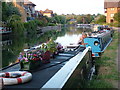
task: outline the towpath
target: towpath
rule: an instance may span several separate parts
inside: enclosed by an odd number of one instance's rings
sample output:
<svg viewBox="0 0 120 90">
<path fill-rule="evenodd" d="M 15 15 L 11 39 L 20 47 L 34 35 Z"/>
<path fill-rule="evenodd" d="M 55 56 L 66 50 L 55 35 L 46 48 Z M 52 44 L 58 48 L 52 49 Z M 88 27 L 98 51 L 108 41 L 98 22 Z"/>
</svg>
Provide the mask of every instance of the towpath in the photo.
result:
<svg viewBox="0 0 120 90">
<path fill-rule="evenodd" d="M 117 60 L 118 58 L 117 62 L 118 60 L 118 72 L 120 72 L 120 28 L 118 28 L 118 55 Z M 120 90 L 120 79 L 118 82 L 118 90 Z M 120 77 L 120 76 L 119 75 L 119 77 Z"/>
</svg>

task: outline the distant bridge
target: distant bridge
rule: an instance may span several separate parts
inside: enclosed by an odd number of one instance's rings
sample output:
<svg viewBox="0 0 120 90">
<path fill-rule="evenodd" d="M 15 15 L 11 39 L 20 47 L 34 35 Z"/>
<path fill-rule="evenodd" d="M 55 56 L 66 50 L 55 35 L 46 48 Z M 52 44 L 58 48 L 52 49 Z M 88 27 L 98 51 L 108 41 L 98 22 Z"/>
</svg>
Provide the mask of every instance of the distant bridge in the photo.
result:
<svg viewBox="0 0 120 90">
<path fill-rule="evenodd" d="M 77 26 L 92 26 L 89 24 L 77 24 Z"/>
<path fill-rule="evenodd" d="M 77 24 L 77 28 L 91 28 L 91 24 Z"/>
</svg>

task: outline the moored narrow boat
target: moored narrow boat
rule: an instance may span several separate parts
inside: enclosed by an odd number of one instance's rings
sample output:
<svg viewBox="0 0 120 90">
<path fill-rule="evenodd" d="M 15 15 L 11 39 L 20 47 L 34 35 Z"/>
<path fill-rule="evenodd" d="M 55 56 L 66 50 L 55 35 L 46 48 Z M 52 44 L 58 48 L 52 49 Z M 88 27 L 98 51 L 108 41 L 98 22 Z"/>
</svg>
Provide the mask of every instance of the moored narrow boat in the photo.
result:
<svg viewBox="0 0 120 90">
<path fill-rule="evenodd" d="M 105 50 L 112 40 L 113 32 L 109 30 L 102 30 L 98 32 L 91 33 L 91 36 L 87 36 L 89 37 L 84 38 L 84 43 L 86 43 L 86 47 L 89 47 L 90 46 L 92 50 L 92 56 L 95 57 L 100 57 L 101 53 L 105 51 Z"/>
<path fill-rule="evenodd" d="M 72 75 L 77 67 L 80 65 L 80 68 L 79 69 L 81 73 L 80 74 L 81 79 L 89 79 L 90 75 L 90 71 L 92 67 L 92 64 L 91 51 L 90 47 L 84 48 L 86 47 L 75 47 L 74 50 L 72 46 L 73 51 L 72 49 L 71 51 L 69 47 L 68 51 L 66 48 L 64 52 L 58 54 L 54 59 L 50 59 L 51 63 L 45 64 L 42 66 L 33 71 L 32 72 L 33 77 L 32 81 L 24 84 L 18 85 L 9 86 L 5 86 L 5 88 L 29 88 L 27 87 L 32 88 L 40 88 L 49 87 L 48 83 L 53 79 L 53 81 L 51 82 L 54 82 L 54 78 L 56 80 L 55 78 L 57 78 L 57 80 L 56 82 L 60 84 L 58 85 L 54 85 L 56 84 L 52 83 L 51 84 L 50 88 L 52 86 L 57 88 L 61 88 L 64 87 L 64 86 Z M 60 74 L 63 75 L 64 78 L 66 77 L 67 78 L 63 80 L 61 76 L 60 75 Z M 4 71 L 8 71 L 6 70 L 8 69 L 4 70 Z M 19 67 L 18 71 L 20 69 Z M 58 82 L 59 81 L 61 82 Z"/>
</svg>

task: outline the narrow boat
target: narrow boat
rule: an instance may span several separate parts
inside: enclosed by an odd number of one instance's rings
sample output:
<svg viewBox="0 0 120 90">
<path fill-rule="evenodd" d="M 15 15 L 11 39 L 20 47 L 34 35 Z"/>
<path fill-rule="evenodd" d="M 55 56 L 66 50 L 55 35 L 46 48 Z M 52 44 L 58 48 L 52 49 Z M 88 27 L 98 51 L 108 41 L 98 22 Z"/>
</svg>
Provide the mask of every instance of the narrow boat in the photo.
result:
<svg viewBox="0 0 120 90">
<path fill-rule="evenodd" d="M 89 80 L 91 77 L 91 69 L 93 66 L 91 54 L 91 48 L 89 47 L 81 47 L 78 45 L 74 45 L 76 46 L 69 46 L 65 48 L 64 52 L 60 53 L 59 54 L 54 57 L 56 58 L 51 59 L 51 63 L 45 64 L 33 71 L 31 71 L 32 75 L 32 81 L 31 81 L 27 83 L 17 85 L 9 86 L 7 86 L 3 87 L 7 89 L 18 88 L 40 88 L 61 88 L 68 87 L 69 89 L 69 85 L 71 87 L 75 87 L 74 82 L 75 81 L 72 81 L 73 83 L 69 83 L 71 82 L 71 80 L 76 80 L 73 78 L 80 78 L 80 83 L 82 83 L 82 80 Z M 16 65 L 3 70 L 3 72 L 13 71 L 20 70 L 20 66 L 18 62 Z M 73 76 L 76 75 L 76 71 L 79 75 L 77 76 Z"/>
<path fill-rule="evenodd" d="M 103 31 L 91 33 L 91 36 L 89 36 L 85 38 L 84 39 L 84 43 L 86 43 L 86 47 L 89 47 L 90 46 L 92 50 L 92 57 L 100 57 L 101 53 L 105 51 L 105 50 L 112 40 L 113 32 L 109 30 L 101 30 Z"/>
<path fill-rule="evenodd" d="M 103 30 L 109 30 L 113 31 L 112 28 L 107 25 L 94 25 L 92 29 L 95 33 L 96 32 Z"/>
</svg>

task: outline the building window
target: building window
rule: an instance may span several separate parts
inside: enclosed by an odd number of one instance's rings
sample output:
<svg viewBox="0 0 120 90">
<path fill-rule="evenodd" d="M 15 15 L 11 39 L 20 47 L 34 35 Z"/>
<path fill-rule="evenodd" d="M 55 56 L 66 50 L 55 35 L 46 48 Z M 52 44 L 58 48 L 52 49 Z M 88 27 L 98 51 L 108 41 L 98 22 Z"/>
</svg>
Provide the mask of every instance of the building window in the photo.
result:
<svg viewBox="0 0 120 90">
<path fill-rule="evenodd" d="M 111 10 L 114 10 L 114 8 L 111 8 Z"/>
<path fill-rule="evenodd" d="M 112 19 L 110 19 L 110 23 L 113 23 L 115 21 Z"/>
<path fill-rule="evenodd" d="M 111 17 L 114 17 L 114 14 L 110 14 Z"/>
</svg>

